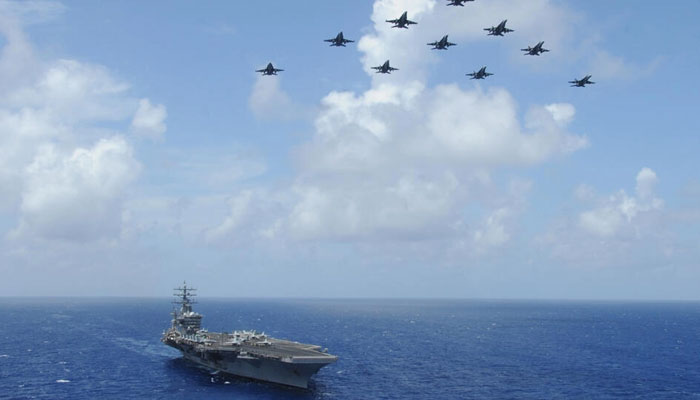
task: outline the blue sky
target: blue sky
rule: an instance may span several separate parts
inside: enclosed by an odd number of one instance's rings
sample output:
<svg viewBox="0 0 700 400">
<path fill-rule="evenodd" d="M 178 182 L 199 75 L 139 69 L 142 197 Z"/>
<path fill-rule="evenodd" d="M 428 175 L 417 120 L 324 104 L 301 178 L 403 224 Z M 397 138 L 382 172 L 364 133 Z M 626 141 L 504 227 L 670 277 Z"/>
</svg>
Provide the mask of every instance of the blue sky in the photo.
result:
<svg viewBox="0 0 700 400">
<path fill-rule="evenodd" d="M 162 296 L 184 278 L 212 296 L 589 298 L 600 299 L 698 299 L 700 240 L 700 124 L 696 115 L 700 98 L 697 2 L 650 3 L 538 1 L 476 1 L 463 7 L 445 7 L 446 0 L 380 0 L 361 2 L 215 2 L 196 8 L 189 2 L 0 2 L 0 269 L 5 277 L 0 289 L 6 295 L 115 295 Z M 396 18 L 405 10 L 419 23 L 408 30 L 390 29 L 383 19 Z M 482 29 L 506 19 L 515 33 L 489 38 Z M 322 41 L 340 32 L 357 41 L 346 48 L 330 48 Z M 523 56 L 519 49 L 543 40 L 551 51 L 539 57 Z M 446 34 L 458 45 L 441 53 L 424 45 Z M 388 59 L 400 69 L 390 76 L 376 75 L 368 69 Z M 277 77 L 261 77 L 253 71 L 271 62 L 286 70 Z M 591 73 L 596 84 L 584 89 L 568 87 L 567 81 Z M 474 82 L 463 75 L 486 65 L 495 76 Z"/>
</svg>

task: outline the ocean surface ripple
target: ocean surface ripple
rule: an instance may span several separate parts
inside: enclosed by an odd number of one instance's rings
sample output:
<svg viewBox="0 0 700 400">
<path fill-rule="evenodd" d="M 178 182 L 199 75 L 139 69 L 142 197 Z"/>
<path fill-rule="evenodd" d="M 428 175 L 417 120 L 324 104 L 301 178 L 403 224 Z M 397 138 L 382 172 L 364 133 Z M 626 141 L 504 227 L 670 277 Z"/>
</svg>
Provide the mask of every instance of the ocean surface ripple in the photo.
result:
<svg viewBox="0 0 700 400">
<path fill-rule="evenodd" d="M 213 374 L 181 358 L 178 352 L 158 342 L 161 334 L 170 325 L 170 299 L 39 299 L 1 298 L 0 311 L 3 318 L 0 331 L 0 399 L 412 399 L 539 399 L 560 398 L 583 399 L 700 399 L 700 303 L 555 302 L 451 300 L 284 300 L 201 299 L 196 309 L 204 315 L 203 326 L 212 331 L 254 329 L 276 337 L 318 344 L 340 357 L 338 362 L 322 369 L 312 380 L 308 391 Z"/>
</svg>

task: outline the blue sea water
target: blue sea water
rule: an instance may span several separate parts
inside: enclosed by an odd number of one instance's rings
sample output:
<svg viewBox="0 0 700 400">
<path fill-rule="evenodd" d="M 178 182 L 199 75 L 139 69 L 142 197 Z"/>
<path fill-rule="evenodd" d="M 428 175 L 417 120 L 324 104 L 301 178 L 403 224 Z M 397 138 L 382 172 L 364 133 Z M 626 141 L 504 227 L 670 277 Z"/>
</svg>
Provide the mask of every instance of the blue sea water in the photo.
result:
<svg viewBox="0 0 700 400">
<path fill-rule="evenodd" d="M 4 299 L 0 299 L 0 398 L 75 399 L 449 399 L 570 398 L 700 399 L 700 303 L 617 303 L 420 300 L 274 300 L 202 299 L 196 309 L 205 315 L 203 325 L 211 330 L 256 329 L 277 337 L 322 345 L 341 358 L 338 362 L 322 369 L 313 379 L 309 391 L 212 374 L 182 359 L 178 352 L 158 342 L 161 334 L 169 325 L 171 306 L 168 299 Z"/>
</svg>

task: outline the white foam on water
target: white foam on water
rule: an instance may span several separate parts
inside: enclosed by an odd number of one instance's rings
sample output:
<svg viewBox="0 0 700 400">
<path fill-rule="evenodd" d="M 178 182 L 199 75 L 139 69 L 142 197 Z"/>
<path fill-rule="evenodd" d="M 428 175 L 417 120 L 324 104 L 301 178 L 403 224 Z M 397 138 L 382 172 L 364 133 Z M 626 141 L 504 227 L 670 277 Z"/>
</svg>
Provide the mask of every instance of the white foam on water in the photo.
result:
<svg viewBox="0 0 700 400">
<path fill-rule="evenodd" d="M 232 382 L 226 381 L 225 380 L 224 384 L 228 384 L 227 385 L 231 383 Z"/>
<path fill-rule="evenodd" d="M 55 381 L 57 382 L 55 383 L 68 383 L 71 381 L 69 380 L 64 379 L 60 379 Z"/>
<path fill-rule="evenodd" d="M 0 358 L 7 358 L 10 356 L 6 354 L 2 354 L 1 356 L 0 354 Z"/>
</svg>

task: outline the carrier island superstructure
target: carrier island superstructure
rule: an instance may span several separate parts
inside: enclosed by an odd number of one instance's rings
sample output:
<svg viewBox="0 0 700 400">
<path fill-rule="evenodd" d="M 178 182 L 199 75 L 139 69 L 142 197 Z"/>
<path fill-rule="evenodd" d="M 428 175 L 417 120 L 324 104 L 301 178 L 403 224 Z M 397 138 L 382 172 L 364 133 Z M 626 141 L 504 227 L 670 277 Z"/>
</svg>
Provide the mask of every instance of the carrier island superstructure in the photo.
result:
<svg viewBox="0 0 700 400">
<path fill-rule="evenodd" d="M 243 377 L 303 388 L 308 388 L 308 379 L 321 368 L 336 361 L 337 357 L 328 353 L 319 346 L 272 338 L 256 331 L 211 332 L 201 328 L 202 315 L 192 310 L 196 289 L 184 285 L 175 289 L 176 305 L 181 306 L 173 311 L 172 325 L 163 335 L 161 341 L 166 344 L 181 351 L 184 357 L 209 369 Z"/>
</svg>

